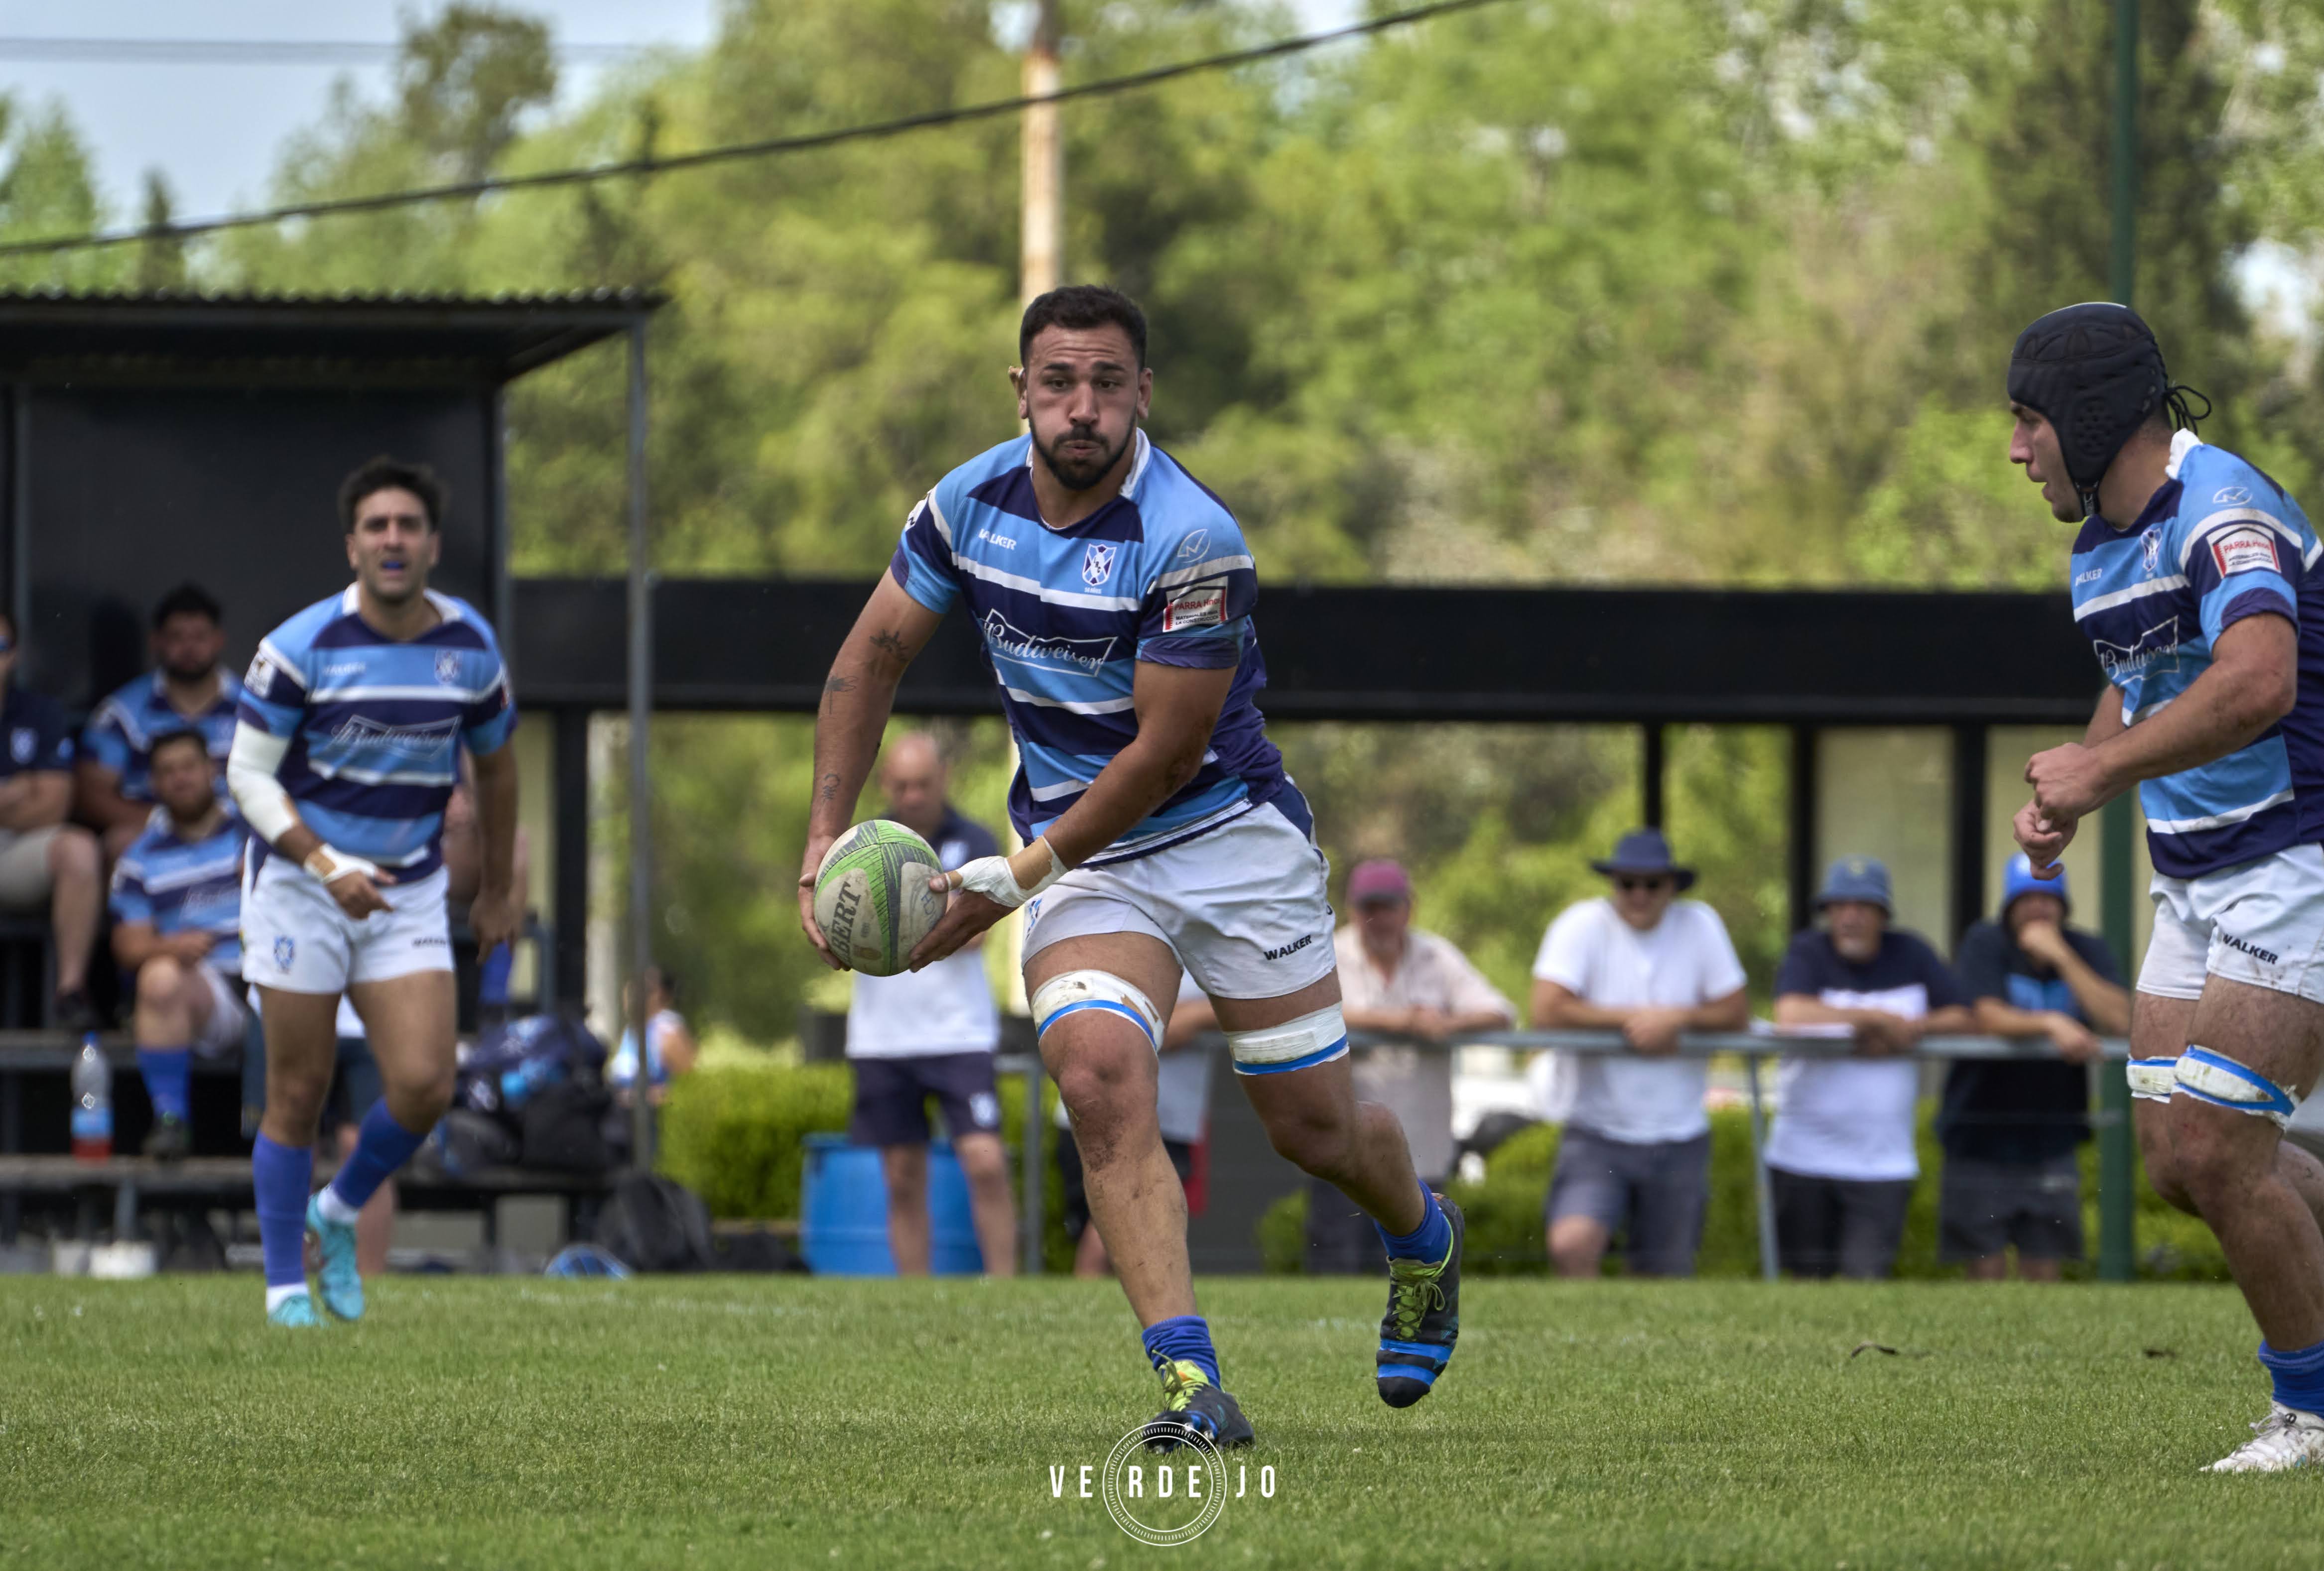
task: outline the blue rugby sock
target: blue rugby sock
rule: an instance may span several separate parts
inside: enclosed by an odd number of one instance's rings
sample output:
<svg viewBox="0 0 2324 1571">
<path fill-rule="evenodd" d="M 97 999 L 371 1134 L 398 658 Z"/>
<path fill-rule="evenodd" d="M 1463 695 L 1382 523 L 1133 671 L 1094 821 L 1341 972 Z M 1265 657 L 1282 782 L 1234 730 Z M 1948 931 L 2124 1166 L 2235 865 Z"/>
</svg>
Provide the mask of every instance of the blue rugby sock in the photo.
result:
<svg viewBox="0 0 2324 1571">
<path fill-rule="evenodd" d="M 330 1193 L 351 1212 L 359 1211 L 383 1182 L 410 1160 L 427 1137 L 428 1131 L 414 1133 L 403 1128 L 390 1114 L 383 1098 L 368 1110 L 361 1125 L 356 1148 L 329 1185 Z"/>
<path fill-rule="evenodd" d="M 496 947 L 493 953 L 483 960 L 479 968 L 478 1003 L 484 1006 L 498 1006 L 507 1005 L 513 959 L 513 945 L 504 943 Z"/>
<path fill-rule="evenodd" d="M 190 1070 L 190 1049 L 181 1048 L 139 1048 L 136 1054 L 140 1071 L 156 1117 L 187 1120 L 189 1114 Z"/>
<path fill-rule="evenodd" d="M 305 1290 L 303 1251 L 305 1215 L 312 1185 L 313 1150 L 281 1146 L 262 1133 L 254 1140 L 252 1162 L 255 1205 L 259 1220 L 267 1288 Z"/>
<path fill-rule="evenodd" d="M 1206 1320 L 1197 1314 L 1166 1318 L 1145 1329 L 1143 1336 L 1144 1347 L 1157 1372 L 1166 1368 L 1171 1362 L 1191 1361 L 1199 1366 L 1214 1387 L 1222 1385 L 1217 1355 L 1214 1350 Z"/>
<path fill-rule="evenodd" d="M 1418 1259 L 1433 1263 L 1443 1259 L 1451 1242 L 1451 1226 L 1434 1193 L 1425 1182 L 1420 1185 L 1425 1207 L 1425 1216 L 1419 1226 L 1408 1235 L 1391 1235 L 1375 1220 L 1375 1226 L 1390 1259 Z"/>
<path fill-rule="evenodd" d="M 2324 1342 L 2289 1352 L 2277 1351 L 2264 1341 L 2257 1350 L 2258 1360 L 2272 1373 L 2274 1400 L 2285 1407 L 2308 1413 L 2324 1413 Z"/>
</svg>

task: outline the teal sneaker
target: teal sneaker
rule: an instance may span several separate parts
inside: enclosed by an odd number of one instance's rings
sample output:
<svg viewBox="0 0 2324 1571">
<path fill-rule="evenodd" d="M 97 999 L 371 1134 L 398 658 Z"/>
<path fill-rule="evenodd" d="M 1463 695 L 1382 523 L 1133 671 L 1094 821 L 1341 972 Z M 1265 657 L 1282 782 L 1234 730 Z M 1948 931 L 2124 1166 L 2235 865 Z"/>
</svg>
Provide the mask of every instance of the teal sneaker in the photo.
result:
<svg viewBox="0 0 2324 1571">
<path fill-rule="evenodd" d="M 285 1299 L 267 1312 L 267 1322 L 272 1326 L 290 1328 L 320 1327 L 324 1323 L 318 1314 L 310 1295 L 302 1291 Z"/>
<path fill-rule="evenodd" d="M 355 1226 L 329 1222 L 319 1208 L 320 1191 L 311 1198 L 305 1216 L 305 1230 L 316 1237 L 320 1263 L 318 1274 L 324 1307 L 333 1316 L 346 1322 L 360 1319 L 364 1310 L 364 1295 L 356 1259 L 356 1239 Z"/>
<path fill-rule="evenodd" d="M 1382 1401 L 1393 1408 L 1407 1408 L 1425 1397 L 1451 1361 L 1459 1333 L 1460 1271 L 1466 1220 L 1459 1206 L 1439 1195 L 1437 1199 L 1449 1225 L 1450 1239 L 1443 1258 L 1434 1262 L 1398 1259 L 1389 1261 L 1390 1288 L 1388 1310 L 1382 1320 L 1376 1364 L 1377 1389 Z"/>
</svg>

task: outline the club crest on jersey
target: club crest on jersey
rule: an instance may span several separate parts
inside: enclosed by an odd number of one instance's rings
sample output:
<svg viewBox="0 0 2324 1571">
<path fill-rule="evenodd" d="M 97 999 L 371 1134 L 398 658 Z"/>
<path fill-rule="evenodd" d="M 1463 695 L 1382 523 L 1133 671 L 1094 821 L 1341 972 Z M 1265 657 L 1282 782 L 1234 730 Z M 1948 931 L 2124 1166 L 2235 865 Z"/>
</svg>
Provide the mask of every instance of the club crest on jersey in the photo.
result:
<svg viewBox="0 0 2324 1571">
<path fill-rule="evenodd" d="M 273 959 L 279 969 L 287 972 L 291 967 L 295 957 L 295 941 L 288 936 L 277 936 L 273 945 Z"/>
<path fill-rule="evenodd" d="M 2144 572 L 2151 577 L 2157 570 L 2162 543 L 2162 537 L 2158 527 L 2150 527 L 2144 534 L 2141 539 Z"/>
<path fill-rule="evenodd" d="M 434 666 L 434 673 L 438 683 L 447 685 L 456 684 L 461 675 L 461 663 L 456 652 L 450 650 L 443 650 L 437 655 Z"/>
<path fill-rule="evenodd" d="M 1102 542 L 1088 542 L 1081 569 L 1081 575 L 1085 583 L 1093 587 L 1102 585 L 1110 577 L 1118 548 L 1115 545 Z"/>
<path fill-rule="evenodd" d="M 2262 526 L 2251 525 L 2227 529 L 2213 536 L 2209 544 L 2216 565 L 2222 577 L 2241 572 L 2253 571 L 2281 572 L 2273 532 Z"/>
</svg>

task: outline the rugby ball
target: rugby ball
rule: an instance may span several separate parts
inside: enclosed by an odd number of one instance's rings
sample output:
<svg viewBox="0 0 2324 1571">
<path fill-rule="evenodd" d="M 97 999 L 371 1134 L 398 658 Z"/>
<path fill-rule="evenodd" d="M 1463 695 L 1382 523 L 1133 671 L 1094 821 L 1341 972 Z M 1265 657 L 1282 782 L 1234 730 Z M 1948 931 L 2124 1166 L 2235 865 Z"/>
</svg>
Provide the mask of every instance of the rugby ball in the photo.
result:
<svg viewBox="0 0 2324 1571">
<path fill-rule="evenodd" d="M 944 916 L 948 896 L 928 888 L 928 880 L 941 873 L 936 851 L 915 831 L 894 821 L 871 820 L 853 827 L 833 844 L 818 867 L 814 914 L 833 952 L 853 970 L 873 977 L 890 977 L 906 969 L 912 951 Z"/>
</svg>

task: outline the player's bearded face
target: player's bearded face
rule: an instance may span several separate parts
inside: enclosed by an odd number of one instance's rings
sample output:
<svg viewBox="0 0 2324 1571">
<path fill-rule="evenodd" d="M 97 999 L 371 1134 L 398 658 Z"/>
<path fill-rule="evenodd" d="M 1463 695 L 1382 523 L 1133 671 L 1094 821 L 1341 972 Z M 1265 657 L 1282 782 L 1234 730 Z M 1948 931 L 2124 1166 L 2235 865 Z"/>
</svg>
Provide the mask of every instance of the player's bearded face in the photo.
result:
<svg viewBox="0 0 2324 1571">
<path fill-rule="evenodd" d="M 1111 469 L 1130 440 L 1131 427 L 1110 441 L 1099 423 L 1071 422 L 1045 438 L 1038 421 L 1033 427 L 1033 440 L 1046 465 L 1060 482 L 1075 491 L 1084 490 L 1097 483 Z"/>
<path fill-rule="evenodd" d="M 1045 328 L 1028 347 L 1027 364 L 1019 372 L 1020 415 L 1028 421 L 1033 444 L 1048 473 L 1069 490 L 1081 491 L 1097 485 L 1113 470 L 1133 441 L 1150 383 L 1150 372 L 1137 363 L 1137 354 L 1126 332 L 1111 325 L 1094 329 Z"/>
</svg>

